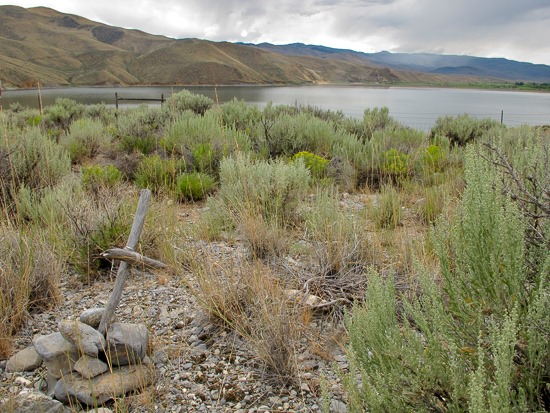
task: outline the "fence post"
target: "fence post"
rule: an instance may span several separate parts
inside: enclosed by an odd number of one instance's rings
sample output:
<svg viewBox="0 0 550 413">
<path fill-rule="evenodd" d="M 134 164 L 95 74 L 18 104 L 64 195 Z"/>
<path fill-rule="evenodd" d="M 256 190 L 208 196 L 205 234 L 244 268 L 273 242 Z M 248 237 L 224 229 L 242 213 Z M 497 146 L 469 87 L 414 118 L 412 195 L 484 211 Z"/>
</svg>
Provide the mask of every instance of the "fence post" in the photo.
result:
<svg viewBox="0 0 550 413">
<path fill-rule="evenodd" d="M 503 123 L 503 110 L 501 110 L 501 117 L 500 122 L 502 126 Z"/>
<path fill-rule="evenodd" d="M 40 84 L 41 83 L 37 82 L 38 94 L 39 111 L 41 116 L 43 113 L 43 109 L 42 98 L 41 93 Z"/>
<path fill-rule="evenodd" d="M 119 93 L 115 92 L 115 106 L 118 111 L 118 94 Z"/>
</svg>

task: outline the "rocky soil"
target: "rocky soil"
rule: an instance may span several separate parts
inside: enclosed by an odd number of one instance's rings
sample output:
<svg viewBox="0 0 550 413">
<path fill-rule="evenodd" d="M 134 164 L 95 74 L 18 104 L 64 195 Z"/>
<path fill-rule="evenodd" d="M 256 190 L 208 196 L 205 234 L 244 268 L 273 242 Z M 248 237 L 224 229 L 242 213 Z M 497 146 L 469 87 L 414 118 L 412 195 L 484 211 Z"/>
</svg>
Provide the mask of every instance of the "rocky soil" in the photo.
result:
<svg viewBox="0 0 550 413">
<path fill-rule="evenodd" d="M 332 412 L 346 412 L 344 392 L 338 375 L 338 371 L 346 371 L 348 366 L 343 345 L 342 326 L 334 327 L 326 317 L 313 318 L 308 325 L 308 331 L 296 352 L 296 362 L 299 373 L 294 383 L 283 385 L 271 377 L 255 354 L 238 335 L 211 323 L 187 287 L 194 276 L 188 273 L 169 275 L 146 273 L 133 269 L 116 313 L 117 319 L 122 322 L 143 323 L 148 326 L 151 339 L 150 357 L 154 364 L 156 377 L 154 386 L 144 389 L 138 394 L 128 395 L 107 405 L 114 411 L 153 412 L 318 412 L 325 406 Z M 62 286 L 63 303 L 49 312 L 32 315 L 16 339 L 15 350 L 21 350 L 32 344 L 33 336 L 55 333 L 61 320 L 76 319 L 86 309 L 105 306 L 114 282 L 115 268 L 110 279 L 106 277 L 89 285 L 66 281 Z M 27 389 L 44 389 L 46 373 L 43 366 L 32 372 L 10 373 L 5 371 L 6 361 L 0 361 L 0 399 L 10 400 Z M 221 243 L 212 246 L 222 255 L 233 256 L 242 254 L 243 247 Z M 78 406 L 65 411 L 82 411 Z"/>
</svg>

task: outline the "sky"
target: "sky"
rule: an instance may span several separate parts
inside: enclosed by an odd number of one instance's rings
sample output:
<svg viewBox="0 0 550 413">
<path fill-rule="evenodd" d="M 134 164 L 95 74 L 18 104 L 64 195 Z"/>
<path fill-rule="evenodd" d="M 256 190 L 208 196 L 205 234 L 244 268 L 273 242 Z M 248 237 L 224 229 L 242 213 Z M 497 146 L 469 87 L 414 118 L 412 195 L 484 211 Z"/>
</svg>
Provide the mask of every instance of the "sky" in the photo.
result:
<svg viewBox="0 0 550 413">
<path fill-rule="evenodd" d="M 280 0 L 21 0 L 14 0 L 0 5 L 10 4 L 25 7 L 45 6 L 67 13 L 74 14 L 114 26 L 137 29 L 150 33 L 176 38 L 198 38 L 216 41 L 285 44 L 297 42 L 367 52 L 378 52 L 384 50 L 392 52 L 462 54 L 484 57 L 503 57 L 514 60 L 550 65 L 550 0 L 304 0 L 298 1 Z"/>
</svg>

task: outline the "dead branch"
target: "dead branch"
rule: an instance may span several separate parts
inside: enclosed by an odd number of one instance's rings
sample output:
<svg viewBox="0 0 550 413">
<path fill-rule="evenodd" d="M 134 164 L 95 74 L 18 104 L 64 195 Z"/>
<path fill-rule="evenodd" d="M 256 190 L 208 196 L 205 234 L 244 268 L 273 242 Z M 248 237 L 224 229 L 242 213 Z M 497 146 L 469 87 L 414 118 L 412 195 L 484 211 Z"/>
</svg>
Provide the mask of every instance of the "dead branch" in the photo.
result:
<svg viewBox="0 0 550 413">
<path fill-rule="evenodd" d="M 104 251 L 101 255 L 102 257 L 107 259 L 114 260 L 124 261 L 131 265 L 137 265 L 144 266 L 152 268 L 164 269 L 168 267 L 167 265 L 159 261 L 149 258 L 134 251 L 127 249 L 116 248 L 112 248 Z"/>
</svg>

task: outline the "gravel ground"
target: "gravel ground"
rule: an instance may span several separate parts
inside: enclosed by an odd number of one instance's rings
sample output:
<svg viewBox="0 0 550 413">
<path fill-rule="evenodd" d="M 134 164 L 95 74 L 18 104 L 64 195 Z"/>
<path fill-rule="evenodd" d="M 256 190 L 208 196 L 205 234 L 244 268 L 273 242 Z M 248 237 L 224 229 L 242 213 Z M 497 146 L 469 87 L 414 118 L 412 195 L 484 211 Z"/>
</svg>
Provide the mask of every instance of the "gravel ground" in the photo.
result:
<svg viewBox="0 0 550 413">
<path fill-rule="evenodd" d="M 118 405 L 110 405 L 111 409 L 120 411 L 143 412 L 157 411 L 162 412 L 321 412 L 321 381 L 325 382 L 331 396 L 331 412 L 345 412 L 343 391 L 334 367 L 347 369 L 346 357 L 336 339 L 312 351 L 310 339 L 301 341 L 296 358 L 299 375 L 294 385 L 283 386 L 269 378 L 256 356 L 237 335 L 212 324 L 186 288 L 182 278 L 158 276 L 133 270 L 125 289 L 116 316 L 120 321 L 147 324 L 151 335 L 151 356 L 156 368 L 156 384 L 139 394 L 126 396 Z M 64 301 L 57 309 L 32 316 L 25 327 L 17 336 L 15 347 L 18 351 L 31 344 L 34 335 L 56 333 L 59 320 L 76 318 L 85 309 L 104 306 L 115 280 L 101 280 L 88 285 L 63 284 L 62 289 Z M 44 382 L 45 372 L 43 367 L 31 373 L 8 373 L 4 371 L 5 361 L 0 364 L 0 398 L 13 397 L 26 387 L 42 388 Z M 323 319 L 311 321 L 308 328 L 317 337 L 337 337 Z M 234 247 L 224 246 L 226 253 Z"/>
<path fill-rule="evenodd" d="M 187 287 L 193 280 L 193 275 L 188 273 L 168 276 L 147 273 L 132 269 L 116 313 L 118 321 L 147 324 L 151 340 L 150 357 L 155 365 L 156 375 L 155 384 L 134 395 L 129 395 L 108 405 L 113 411 L 132 412 L 319 412 L 328 404 L 330 412 L 339 413 L 347 412 L 344 392 L 338 375 L 348 369 L 347 357 L 343 348 L 346 335 L 341 324 L 333 327 L 331 318 L 322 315 L 309 320 L 306 333 L 296 349 L 296 362 L 298 373 L 293 384 L 283 385 L 273 379 L 251 348 L 234 332 L 212 324 Z M 15 350 L 20 350 L 30 345 L 34 336 L 57 332 L 59 320 L 76 318 L 86 309 L 105 306 L 114 284 L 115 270 L 110 279 L 106 276 L 90 285 L 67 281 L 61 286 L 63 301 L 60 306 L 48 312 L 32 315 L 25 326 L 16 337 Z M 44 367 L 28 373 L 6 373 L 5 360 L 0 362 L 0 399 L 12 398 L 26 388 L 43 389 L 46 375 Z M 239 262 L 246 254 L 245 247 L 233 244 L 202 242 L 204 248 L 225 262 Z M 367 197 L 363 195 L 352 197 L 344 193 L 340 206 L 347 210 L 363 210 Z M 192 223 L 201 215 L 201 207 L 186 207 L 180 215 L 183 222 Z M 284 266 L 299 271 L 307 271 L 302 264 L 289 257 Z M 79 409 L 66 409 L 68 413 Z"/>
</svg>

